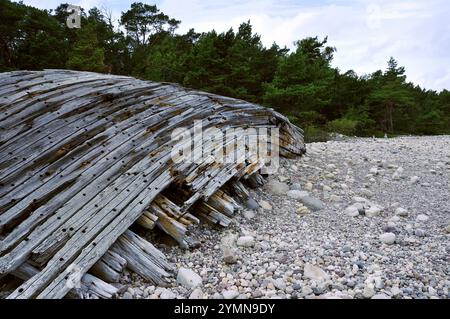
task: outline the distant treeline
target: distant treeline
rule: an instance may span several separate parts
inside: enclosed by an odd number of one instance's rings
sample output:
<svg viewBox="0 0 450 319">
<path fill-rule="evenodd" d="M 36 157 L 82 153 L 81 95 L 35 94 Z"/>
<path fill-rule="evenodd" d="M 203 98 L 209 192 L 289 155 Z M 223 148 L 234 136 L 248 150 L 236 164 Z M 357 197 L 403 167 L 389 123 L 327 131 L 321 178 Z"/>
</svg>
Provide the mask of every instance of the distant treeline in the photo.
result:
<svg viewBox="0 0 450 319">
<path fill-rule="evenodd" d="M 264 47 L 258 34 L 253 33 L 250 22 L 242 23 L 237 31 L 197 33 L 192 29 L 184 35 L 174 33 L 181 22 L 167 16 L 155 6 L 135 2 L 128 11 L 121 13 L 120 28 L 113 23 L 110 14 L 95 8 L 82 12 L 81 29 L 69 29 L 66 24 L 68 15 L 66 3 L 53 10 L 42 10 L 6 0 L 0 0 L 0 71 L 23 69 L 64 68 L 129 75 L 148 80 L 174 82 L 193 88 L 242 99 L 271 107 L 285 114 L 294 122 L 306 130 L 309 137 L 319 136 L 326 131 L 363 136 L 391 134 L 450 134 L 450 93 L 447 89 L 439 93 L 406 82 L 405 69 L 399 66 L 394 58 L 389 59 L 386 71 L 379 70 L 369 75 L 359 76 L 353 71 L 342 72 L 331 65 L 335 48 L 327 46 L 327 39 L 312 37 L 297 41 L 295 52 L 274 44 L 270 47 Z"/>
</svg>

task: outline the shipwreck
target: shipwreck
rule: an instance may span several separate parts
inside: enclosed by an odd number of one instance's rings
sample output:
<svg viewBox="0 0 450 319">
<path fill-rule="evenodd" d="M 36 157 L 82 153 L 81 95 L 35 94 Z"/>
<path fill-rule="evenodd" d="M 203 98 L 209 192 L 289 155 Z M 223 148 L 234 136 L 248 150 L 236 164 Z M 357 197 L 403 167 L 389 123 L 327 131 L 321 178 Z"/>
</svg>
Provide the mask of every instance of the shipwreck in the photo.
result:
<svg viewBox="0 0 450 319">
<path fill-rule="evenodd" d="M 188 249 L 199 244 L 188 230 L 202 221 L 227 228 L 236 213 L 251 199 L 247 187 L 257 187 L 265 183 L 260 171 L 266 163 L 250 151 L 246 152 L 243 161 L 219 162 L 209 157 L 199 161 L 173 161 L 174 129 L 194 130 L 194 123 L 201 120 L 206 127 L 222 130 L 229 128 L 277 128 L 279 132 L 279 153 L 287 158 L 305 153 L 302 130 L 291 124 L 287 118 L 271 109 L 243 101 L 184 88 L 176 84 L 145 81 L 130 77 L 64 70 L 42 70 L 0 73 L 0 278 L 16 277 L 22 280 L 7 298 L 113 298 L 117 293 L 120 274 L 126 267 L 156 285 L 165 285 L 174 270 L 161 251 L 129 227 L 138 227 L 147 231 L 158 229 L 171 237 L 181 246 Z M 207 150 L 217 147 L 207 138 L 202 138 L 201 147 Z M 247 131 L 242 130 L 237 139 L 246 138 Z"/>
</svg>

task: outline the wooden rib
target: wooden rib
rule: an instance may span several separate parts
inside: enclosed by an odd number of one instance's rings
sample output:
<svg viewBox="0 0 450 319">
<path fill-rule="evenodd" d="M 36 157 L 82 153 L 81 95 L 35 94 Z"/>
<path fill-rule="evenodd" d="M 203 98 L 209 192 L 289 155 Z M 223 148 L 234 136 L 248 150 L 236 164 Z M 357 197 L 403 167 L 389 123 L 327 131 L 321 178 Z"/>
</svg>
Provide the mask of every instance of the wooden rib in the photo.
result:
<svg viewBox="0 0 450 319">
<path fill-rule="evenodd" d="M 290 124 L 285 117 L 277 113 L 243 101 L 185 89 L 174 84 L 157 84 L 125 77 L 59 70 L 48 70 L 41 72 L 14 72 L 0 76 L 0 81 L 6 85 L 0 87 L 0 152 L 6 152 L 0 163 L 0 225 L 5 235 L 0 244 L 0 276 L 12 272 L 30 259 L 43 267 L 41 271 L 28 280 L 12 294 L 9 298 L 61 298 L 69 291 L 65 281 L 72 271 L 71 264 L 84 275 L 91 268 L 111 280 L 117 280 L 118 265 L 105 262 L 103 257 L 115 242 L 117 247 L 144 245 L 140 238 L 123 239 L 124 234 L 133 223 L 143 224 L 148 230 L 156 226 L 173 237 L 185 248 L 199 244 L 189 234 L 188 227 L 200 221 L 191 213 L 193 207 L 198 207 L 196 214 L 203 219 L 226 226 L 239 205 L 225 193 L 216 192 L 230 179 L 238 180 L 254 174 L 264 164 L 253 153 L 240 155 L 243 161 L 222 164 L 206 159 L 198 163 L 174 163 L 169 153 L 176 141 L 170 134 L 174 128 L 185 127 L 192 132 L 194 120 L 203 120 L 206 127 L 215 127 L 221 130 L 232 127 L 280 127 L 280 151 L 287 155 L 304 153 L 304 146 L 300 130 Z M 156 282 L 164 282 L 166 271 L 155 270 L 145 273 L 145 258 L 141 256 L 129 267 Z M 178 185 L 187 194 L 181 203 L 160 193 L 171 184 Z M 209 151 L 219 146 L 217 142 L 201 141 L 200 146 Z M 161 256 L 151 261 L 157 266 Z M 128 255 L 127 264 L 133 259 Z"/>
<path fill-rule="evenodd" d="M 118 293 L 119 289 L 105 282 L 91 274 L 85 274 L 81 279 L 80 284 L 80 288 L 75 288 L 69 291 L 67 296 L 70 298 L 82 298 L 86 297 L 90 298 L 94 297 L 102 299 L 110 299 Z M 28 263 L 23 263 L 19 268 L 15 270 L 12 274 L 18 278 L 25 281 L 39 273 L 38 269 Z"/>
</svg>

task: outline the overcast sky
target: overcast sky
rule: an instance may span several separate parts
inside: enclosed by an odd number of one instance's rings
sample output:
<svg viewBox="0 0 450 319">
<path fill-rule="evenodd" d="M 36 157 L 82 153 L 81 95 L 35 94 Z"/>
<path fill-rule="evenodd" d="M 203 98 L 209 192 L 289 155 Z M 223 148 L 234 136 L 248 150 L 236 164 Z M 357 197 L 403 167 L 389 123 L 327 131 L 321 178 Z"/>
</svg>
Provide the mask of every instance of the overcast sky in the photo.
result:
<svg viewBox="0 0 450 319">
<path fill-rule="evenodd" d="M 198 32 L 212 30 L 225 31 L 232 27 L 236 28 L 241 22 L 250 20 L 256 32 L 261 35 L 264 45 L 271 45 L 274 41 L 281 46 L 285 45 L 291 48 L 294 41 L 309 36 L 329 37 L 329 44 L 337 48 L 333 65 L 344 71 L 352 69 L 359 74 L 370 73 L 379 69 L 385 69 L 387 60 L 393 55 L 406 68 L 408 80 L 430 89 L 440 90 L 445 88 L 450 89 L 450 1 L 446 0 L 289 0 L 170 0 L 148 1 L 143 2 L 156 5 L 167 15 L 182 21 L 179 32 L 183 32 L 193 28 Z M 114 17 L 119 19 L 121 11 L 126 11 L 134 1 L 126 0 L 68 0 L 67 2 L 87 9 L 94 6 L 107 8 L 112 11 Z M 23 0 L 25 4 L 48 9 L 56 8 L 59 3 L 67 1 L 47 0 Z"/>
</svg>

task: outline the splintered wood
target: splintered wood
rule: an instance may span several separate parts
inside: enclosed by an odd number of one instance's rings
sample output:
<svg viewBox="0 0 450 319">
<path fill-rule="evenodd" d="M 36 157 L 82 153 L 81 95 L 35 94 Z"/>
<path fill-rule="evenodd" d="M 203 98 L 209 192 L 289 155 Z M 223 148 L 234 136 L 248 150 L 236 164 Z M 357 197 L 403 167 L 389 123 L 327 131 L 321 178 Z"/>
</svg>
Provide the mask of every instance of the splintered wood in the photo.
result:
<svg viewBox="0 0 450 319">
<path fill-rule="evenodd" d="M 245 185 L 258 188 L 265 180 L 259 173 L 266 163 L 251 150 L 239 154 L 237 161 L 220 162 L 208 155 L 192 161 L 175 161 L 173 150 L 182 134 L 175 131 L 181 128 L 190 132 L 195 131 L 195 123 L 201 121 L 206 129 L 201 140 L 193 138 L 194 149 L 209 152 L 220 147 L 214 133 L 231 128 L 279 129 L 278 149 L 281 156 L 295 156 L 305 153 L 302 131 L 277 112 L 243 101 L 187 89 L 174 84 L 143 81 L 129 77 L 63 70 L 21 71 L 0 74 L 0 278 L 6 279 L 16 277 L 24 281 L 7 298 L 113 298 L 121 287 L 118 283 L 122 271 L 126 268 L 157 285 L 166 285 L 174 270 L 163 254 L 141 235 L 149 231 L 160 231 L 171 237 L 183 248 L 193 248 L 201 243 L 188 230 L 203 221 L 224 227 L 231 223 L 233 216 L 250 200 Z M 247 130 L 242 130 L 234 136 L 237 140 L 255 137 Z"/>
</svg>

